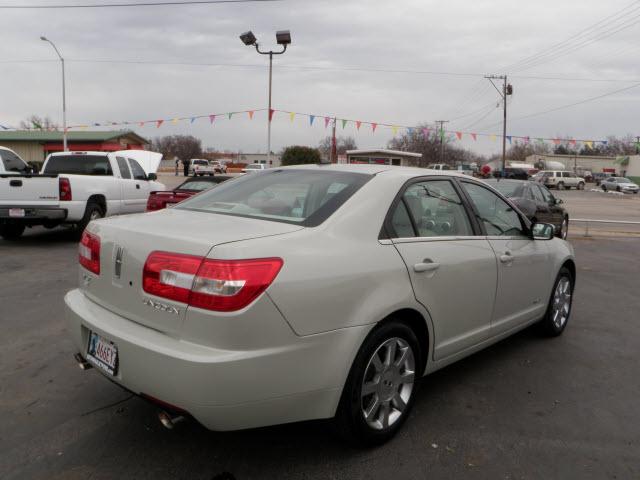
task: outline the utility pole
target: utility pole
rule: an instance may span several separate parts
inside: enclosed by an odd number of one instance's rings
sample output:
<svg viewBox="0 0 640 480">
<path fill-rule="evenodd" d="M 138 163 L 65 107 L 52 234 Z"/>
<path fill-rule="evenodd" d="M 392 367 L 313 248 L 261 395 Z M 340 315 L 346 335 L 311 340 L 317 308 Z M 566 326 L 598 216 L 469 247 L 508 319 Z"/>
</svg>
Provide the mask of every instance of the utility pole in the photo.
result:
<svg viewBox="0 0 640 480">
<path fill-rule="evenodd" d="M 499 94 L 503 102 L 503 124 L 502 147 L 502 167 L 501 176 L 504 177 L 506 164 L 506 143 L 507 109 L 507 96 L 513 94 L 513 89 L 511 85 L 507 83 L 507 75 L 488 75 L 490 76 L 485 76 L 491 83 Z M 503 85 L 501 91 L 492 80 L 503 80 Z"/>
<path fill-rule="evenodd" d="M 333 118 L 331 147 L 330 158 L 330 163 L 338 163 L 337 160 L 337 151 L 336 132 L 336 128 L 337 118 Z"/>
<path fill-rule="evenodd" d="M 636 154 L 640 154 L 640 136 L 637 136 L 636 139 Z"/>
<path fill-rule="evenodd" d="M 438 134 L 440 139 L 440 163 L 444 163 L 444 124 L 450 122 L 447 120 L 437 120 L 435 123 L 440 126 L 437 129 Z"/>
</svg>

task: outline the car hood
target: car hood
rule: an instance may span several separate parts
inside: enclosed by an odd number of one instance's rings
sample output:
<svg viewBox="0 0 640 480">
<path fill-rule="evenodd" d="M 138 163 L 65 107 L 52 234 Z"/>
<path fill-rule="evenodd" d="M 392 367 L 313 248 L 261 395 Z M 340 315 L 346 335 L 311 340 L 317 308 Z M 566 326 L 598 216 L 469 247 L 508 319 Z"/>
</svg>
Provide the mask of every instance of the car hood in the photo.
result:
<svg viewBox="0 0 640 480">
<path fill-rule="evenodd" d="M 156 173 L 159 167 L 160 163 L 162 159 L 162 154 L 160 153 L 143 150 L 125 150 L 127 151 L 114 152 L 117 154 L 124 155 L 137 161 L 142 167 L 145 171 L 145 174 Z"/>
</svg>

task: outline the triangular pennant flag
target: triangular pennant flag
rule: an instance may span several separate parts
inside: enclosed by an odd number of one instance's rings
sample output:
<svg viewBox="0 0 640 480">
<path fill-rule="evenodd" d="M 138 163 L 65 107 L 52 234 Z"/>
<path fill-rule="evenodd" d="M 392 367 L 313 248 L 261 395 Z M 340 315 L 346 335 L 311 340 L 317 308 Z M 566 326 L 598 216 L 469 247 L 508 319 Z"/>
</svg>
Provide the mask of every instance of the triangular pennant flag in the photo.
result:
<svg viewBox="0 0 640 480">
<path fill-rule="evenodd" d="M 324 117 L 324 124 L 326 129 L 331 119 L 329 118 L 331 117 Z"/>
<path fill-rule="evenodd" d="M 472 133 L 470 134 L 473 140 L 476 141 L 477 139 L 477 135 L 476 133 Z"/>
<path fill-rule="evenodd" d="M 407 132 L 409 136 L 412 136 L 413 132 L 414 129 L 411 127 L 407 127 Z"/>
<path fill-rule="evenodd" d="M 559 139 L 553 139 L 553 143 L 557 145 L 559 145 L 561 142 L 561 140 Z"/>
<path fill-rule="evenodd" d="M 173 118 L 172 121 L 173 124 L 177 124 L 178 122 L 178 118 Z"/>
<path fill-rule="evenodd" d="M 156 127 L 158 128 L 163 124 L 164 120 L 157 120 L 156 123 Z"/>
<path fill-rule="evenodd" d="M 359 130 L 361 126 L 362 122 L 358 120 L 359 121 L 354 122 L 356 123 L 356 129 Z"/>
<path fill-rule="evenodd" d="M 537 142 L 542 143 L 544 143 L 544 139 L 542 138 L 536 138 Z"/>
<path fill-rule="evenodd" d="M 99 123 L 95 123 L 92 125 L 97 126 L 101 126 L 101 124 Z"/>
<path fill-rule="evenodd" d="M 528 136 L 526 137 L 524 137 L 525 144 L 526 143 L 528 144 L 530 141 L 530 137 Z"/>
<path fill-rule="evenodd" d="M 210 124 L 213 124 L 215 120 L 216 116 L 216 115 L 211 114 L 213 115 L 209 115 Z"/>
<path fill-rule="evenodd" d="M 228 115 L 228 119 L 231 120 L 234 113 L 235 112 L 230 112 L 226 115 Z"/>
<path fill-rule="evenodd" d="M 194 123 L 195 119 L 195 117 L 191 117 L 190 122 L 192 124 Z"/>
<path fill-rule="evenodd" d="M 604 140 L 606 141 L 601 141 L 602 145 L 606 146 L 608 143 L 608 141 Z"/>
<path fill-rule="evenodd" d="M 375 133 L 377 127 L 377 123 L 371 123 L 372 129 L 372 133 Z"/>
<path fill-rule="evenodd" d="M 315 119 L 315 115 L 309 115 L 310 126 L 313 126 L 313 123 Z"/>
<path fill-rule="evenodd" d="M 290 121 L 293 122 L 295 117 L 295 112 L 289 112 Z"/>
<path fill-rule="evenodd" d="M 252 120 L 254 115 L 254 111 L 248 111 L 248 115 L 250 120 Z"/>
<path fill-rule="evenodd" d="M 425 137 L 428 137 L 429 135 L 429 128 L 423 128 L 422 131 Z"/>
<path fill-rule="evenodd" d="M 592 148 L 593 146 L 593 141 L 590 141 L 588 140 L 584 142 L 587 147 Z"/>
<path fill-rule="evenodd" d="M 146 122 L 142 121 L 140 123 L 139 121 L 139 126 L 142 127 L 146 124 L 144 123 Z"/>
<path fill-rule="evenodd" d="M 342 128 L 344 129 L 348 121 L 349 120 L 343 119 L 341 120 L 342 124 Z"/>
<path fill-rule="evenodd" d="M 506 136 L 506 140 L 508 141 L 511 146 L 512 143 L 512 136 Z"/>
<path fill-rule="evenodd" d="M 496 140 L 496 136 L 495 134 L 491 134 L 489 138 L 490 138 L 491 141 L 495 141 Z"/>
<path fill-rule="evenodd" d="M 393 135 L 396 135 L 398 130 L 398 127 L 394 125 L 394 126 L 391 127 Z"/>
<path fill-rule="evenodd" d="M 569 145 L 570 144 L 575 146 L 576 144 L 576 140 L 574 139 L 570 139 L 569 141 Z"/>
<path fill-rule="evenodd" d="M 455 134 L 458 140 L 461 140 L 462 138 L 462 132 L 455 132 Z"/>
<path fill-rule="evenodd" d="M 272 121 L 275 110 L 274 109 L 270 109 L 269 112 L 269 114 L 268 119 L 270 123 Z"/>
</svg>

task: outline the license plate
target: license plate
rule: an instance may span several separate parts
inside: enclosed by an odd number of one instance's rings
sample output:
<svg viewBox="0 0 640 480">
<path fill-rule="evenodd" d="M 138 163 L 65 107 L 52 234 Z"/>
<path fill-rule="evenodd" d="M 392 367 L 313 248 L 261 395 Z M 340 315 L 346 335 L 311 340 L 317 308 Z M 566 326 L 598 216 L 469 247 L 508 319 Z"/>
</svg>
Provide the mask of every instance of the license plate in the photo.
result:
<svg viewBox="0 0 640 480">
<path fill-rule="evenodd" d="M 87 360 L 111 375 L 115 375 L 117 371 L 118 361 L 118 352 L 115 344 L 94 332 L 90 332 L 87 353 Z"/>
<path fill-rule="evenodd" d="M 9 217 L 18 218 L 19 218 L 25 217 L 25 210 L 21 208 L 13 208 L 9 209 Z"/>
</svg>

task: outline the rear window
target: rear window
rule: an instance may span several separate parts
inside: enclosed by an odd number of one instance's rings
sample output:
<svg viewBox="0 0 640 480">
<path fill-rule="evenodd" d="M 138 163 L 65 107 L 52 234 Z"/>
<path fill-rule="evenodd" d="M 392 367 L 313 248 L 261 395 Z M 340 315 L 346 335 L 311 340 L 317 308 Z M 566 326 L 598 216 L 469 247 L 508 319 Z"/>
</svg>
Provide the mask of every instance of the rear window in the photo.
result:
<svg viewBox="0 0 640 480">
<path fill-rule="evenodd" d="M 330 171 L 296 170 L 279 170 L 266 170 L 262 173 L 240 177 L 183 202 L 175 208 L 284 222 L 306 226 L 317 226 L 326 219 L 372 177 L 366 174 Z"/>
<path fill-rule="evenodd" d="M 113 175 L 109 160 L 106 155 L 61 155 L 50 157 L 44 170 L 45 174 L 71 174 L 86 175 L 109 176 Z"/>
<path fill-rule="evenodd" d="M 207 166 L 208 164 L 209 163 L 205 160 L 194 160 L 193 163 L 195 165 L 200 165 Z"/>
</svg>

